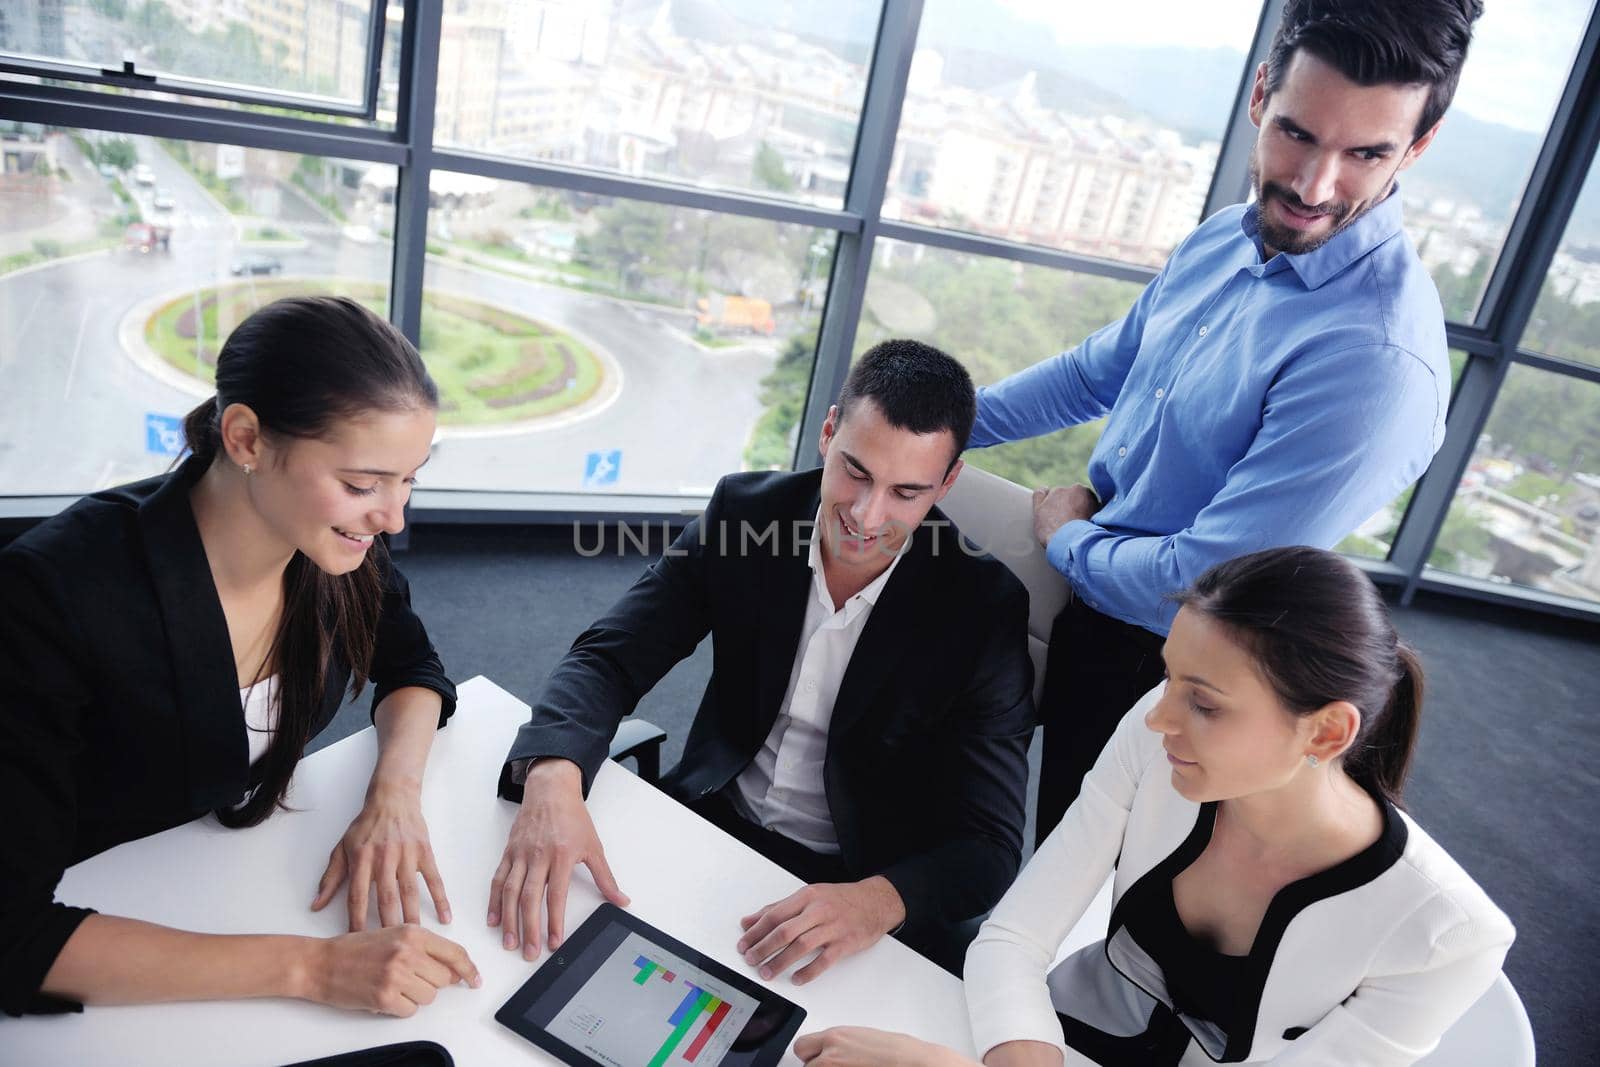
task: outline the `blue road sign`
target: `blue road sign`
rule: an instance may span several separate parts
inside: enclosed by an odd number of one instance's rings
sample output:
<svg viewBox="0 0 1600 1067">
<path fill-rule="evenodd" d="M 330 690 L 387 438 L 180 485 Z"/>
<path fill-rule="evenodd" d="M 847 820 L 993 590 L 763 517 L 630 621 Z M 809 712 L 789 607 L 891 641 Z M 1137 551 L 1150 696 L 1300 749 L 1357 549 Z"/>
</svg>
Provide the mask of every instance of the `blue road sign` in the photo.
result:
<svg viewBox="0 0 1600 1067">
<path fill-rule="evenodd" d="M 619 479 L 622 454 L 620 448 L 608 451 L 599 451 L 587 453 L 582 487 L 587 489 L 600 488 L 615 485 Z"/>
<path fill-rule="evenodd" d="M 178 456 L 184 452 L 184 440 L 181 417 L 152 413 L 145 413 L 146 445 L 147 452 L 159 455 Z"/>
</svg>

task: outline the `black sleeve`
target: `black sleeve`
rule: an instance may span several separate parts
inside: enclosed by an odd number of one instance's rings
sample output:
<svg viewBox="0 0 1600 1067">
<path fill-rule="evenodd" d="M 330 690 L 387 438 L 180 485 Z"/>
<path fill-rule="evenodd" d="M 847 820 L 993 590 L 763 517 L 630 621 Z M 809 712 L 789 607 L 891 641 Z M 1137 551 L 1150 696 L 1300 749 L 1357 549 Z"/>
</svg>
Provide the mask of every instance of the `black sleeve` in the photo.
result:
<svg viewBox="0 0 1600 1067">
<path fill-rule="evenodd" d="M 77 1003 L 40 994 L 39 987 L 67 940 L 90 911 L 55 902 L 55 889 L 71 860 L 77 835 L 77 761 L 81 756 L 83 719 L 92 699 L 77 654 L 83 648 L 66 607 L 68 600 L 53 571 L 42 558 L 15 545 L 0 555 L 0 810 L 6 813 L 7 829 L 0 836 L 0 1010 L 11 1015 L 82 1010 Z"/>
<path fill-rule="evenodd" d="M 503 798 L 521 802 L 522 786 L 512 781 L 509 764 L 516 759 L 562 757 L 574 761 L 582 770 L 582 789 L 585 797 L 609 752 L 610 742 L 623 716 L 632 712 L 645 694 L 679 662 L 690 655 L 712 628 L 706 571 L 707 554 L 700 530 L 720 528 L 724 483 L 719 483 L 703 515 L 690 522 L 674 542 L 609 611 L 580 635 L 554 670 L 528 721 L 520 729 L 503 766 L 497 790 Z"/>
<path fill-rule="evenodd" d="M 414 686 L 432 690 L 442 697 L 442 705 L 438 724 L 441 728 L 454 712 L 456 704 L 456 688 L 445 673 L 438 655 L 421 621 L 412 608 L 408 581 L 392 562 L 387 560 L 379 566 L 384 580 L 382 607 L 377 629 L 371 675 L 374 688 L 371 710 L 373 716 L 384 698 L 397 689 Z"/>
<path fill-rule="evenodd" d="M 931 779 L 940 782 L 950 823 L 945 840 L 937 847 L 878 871 L 896 887 L 906 908 L 907 924 L 948 923 L 970 919 L 992 908 L 1015 878 L 1020 866 L 1028 775 L 1027 752 L 1035 723 L 1032 695 L 1033 671 L 1028 649 L 1028 599 L 1025 589 L 1007 573 L 1006 591 L 972 621 L 972 631 L 981 644 L 974 670 L 959 696 Z"/>
</svg>

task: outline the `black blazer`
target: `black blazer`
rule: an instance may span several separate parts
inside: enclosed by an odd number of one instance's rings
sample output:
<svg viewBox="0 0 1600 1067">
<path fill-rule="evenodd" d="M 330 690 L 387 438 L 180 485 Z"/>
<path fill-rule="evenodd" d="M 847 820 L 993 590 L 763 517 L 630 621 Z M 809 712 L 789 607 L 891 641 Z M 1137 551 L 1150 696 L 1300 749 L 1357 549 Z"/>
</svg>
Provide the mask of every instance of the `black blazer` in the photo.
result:
<svg viewBox="0 0 1600 1067">
<path fill-rule="evenodd" d="M 54 891 L 66 867 L 115 845 L 176 826 L 240 801 L 249 782 L 248 746 L 227 625 L 187 497 L 205 467 L 192 460 L 170 474 L 88 496 L 22 536 L 0 553 L 0 806 L 9 824 L 0 837 L 0 1009 L 11 1014 L 76 1007 L 36 992 L 62 946 L 89 911 L 54 902 Z M 393 689 L 422 685 L 443 697 L 441 726 L 454 710 L 455 693 L 420 621 L 410 608 L 408 584 L 397 570 L 386 566 L 386 589 L 372 669 L 374 708 Z M 342 703 L 351 670 L 341 654 L 329 666 L 324 700 L 312 733 L 322 731 Z"/>
<path fill-rule="evenodd" d="M 881 873 L 897 888 L 907 909 L 907 923 L 948 922 L 982 914 L 998 900 L 1019 869 L 1027 774 L 1026 750 L 1034 723 L 1025 589 L 1003 565 L 971 547 L 936 509 L 919 529 L 868 618 L 836 698 L 824 767 L 825 789 L 845 864 L 857 878 Z M 735 474 L 721 480 L 706 510 L 603 618 L 581 634 L 555 671 L 506 759 L 561 755 L 582 767 L 586 795 L 622 716 L 709 632 L 713 638 L 713 671 L 678 765 L 663 778 L 662 787 L 684 802 L 721 790 L 753 760 L 775 722 L 792 668 L 812 581 L 807 545 L 819 504 L 820 472 Z M 500 778 L 501 795 L 520 801 L 507 766 Z"/>
</svg>

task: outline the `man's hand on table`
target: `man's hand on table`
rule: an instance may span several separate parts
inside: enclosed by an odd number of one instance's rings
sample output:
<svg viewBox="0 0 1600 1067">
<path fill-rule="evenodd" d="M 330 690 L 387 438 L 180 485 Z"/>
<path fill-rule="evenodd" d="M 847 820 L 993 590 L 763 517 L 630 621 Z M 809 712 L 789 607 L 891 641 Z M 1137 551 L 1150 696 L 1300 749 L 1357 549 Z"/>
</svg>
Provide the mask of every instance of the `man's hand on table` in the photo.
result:
<svg viewBox="0 0 1600 1067">
<path fill-rule="evenodd" d="M 906 1035 L 859 1027 L 837 1027 L 821 1032 L 803 1036 L 794 1043 L 793 1052 L 803 1063 L 824 1067 L 975 1067 L 973 1061 L 953 1051 Z"/>
<path fill-rule="evenodd" d="M 1033 490 L 1034 534 L 1040 545 L 1047 545 L 1056 532 L 1070 521 L 1091 519 L 1103 506 L 1091 487 L 1079 485 Z"/>
<path fill-rule="evenodd" d="M 421 806 L 421 781 L 399 783 L 374 781 L 360 813 L 333 849 L 311 908 L 319 911 L 331 901 L 341 885 L 347 885 L 347 901 L 350 931 L 361 931 L 367 927 L 369 889 L 375 889 L 381 926 L 420 922 L 420 896 L 417 885 L 419 874 L 429 890 L 440 923 L 451 922 L 451 909 L 437 868 Z"/>
<path fill-rule="evenodd" d="M 586 865 L 604 898 L 623 908 L 630 899 L 621 891 L 607 863 L 599 837 L 584 802 L 580 768 L 568 759 L 539 759 L 529 767 L 524 787 L 524 798 L 491 883 L 487 918 L 488 926 L 504 925 L 503 947 L 510 949 L 521 947 L 526 960 L 533 960 L 539 955 L 541 938 L 540 907 L 542 902 L 548 919 L 548 947 L 557 948 L 563 939 L 566 895 L 574 870 L 579 863 Z"/>
<path fill-rule="evenodd" d="M 841 959 L 870 947 L 905 920 L 905 906 L 898 892 L 885 877 L 875 876 L 855 883 L 808 885 L 790 896 L 741 919 L 745 933 L 736 946 L 749 964 L 760 965 L 760 974 L 765 980 L 777 977 L 814 952 L 817 958 L 794 974 L 795 984 L 803 984 L 817 977 Z"/>
</svg>

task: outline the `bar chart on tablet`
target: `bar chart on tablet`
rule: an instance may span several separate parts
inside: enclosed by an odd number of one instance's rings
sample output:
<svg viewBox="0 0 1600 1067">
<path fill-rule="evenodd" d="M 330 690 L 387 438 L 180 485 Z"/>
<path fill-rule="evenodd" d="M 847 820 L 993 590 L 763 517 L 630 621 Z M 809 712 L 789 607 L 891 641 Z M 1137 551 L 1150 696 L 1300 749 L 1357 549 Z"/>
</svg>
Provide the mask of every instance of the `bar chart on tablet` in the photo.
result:
<svg viewBox="0 0 1600 1067">
<path fill-rule="evenodd" d="M 717 1067 L 757 1006 L 755 1000 L 704 975 L 684 961 L 664 952 L 641 937 L 630 933 L 583 985 L 551 1023 L 548 1031 L 590 1056 L 615 1067 L 665 1067 L 676 1064 Z"/>
</svg>

